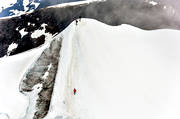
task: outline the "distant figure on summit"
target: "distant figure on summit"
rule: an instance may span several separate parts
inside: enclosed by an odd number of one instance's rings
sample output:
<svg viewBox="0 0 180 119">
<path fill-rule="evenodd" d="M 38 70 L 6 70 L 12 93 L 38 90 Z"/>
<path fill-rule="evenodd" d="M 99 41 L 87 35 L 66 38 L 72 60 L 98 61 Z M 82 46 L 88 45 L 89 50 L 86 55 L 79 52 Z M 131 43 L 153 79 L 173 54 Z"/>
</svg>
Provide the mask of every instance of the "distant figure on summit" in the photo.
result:
<svg viewBox="0 0 180 119">
<path fill-rule="evenodd" d="M 80 15 L 79 18 L 79 22 L 80 22 L 82 17 Z"/>
<path fill-rule="evenodd" d="M 76 19 L 75 21 L 76 23 L 76 27 L 78 24 L 78 19 Z"/>
<path fill-rule="evenodd" d="M 79 18 L 74 21 L 76 21 L 76 25 L 78 25 L 78 22 L 81 22 L 81 18 L 83 17 L 79 16 Z"/>
</svg>

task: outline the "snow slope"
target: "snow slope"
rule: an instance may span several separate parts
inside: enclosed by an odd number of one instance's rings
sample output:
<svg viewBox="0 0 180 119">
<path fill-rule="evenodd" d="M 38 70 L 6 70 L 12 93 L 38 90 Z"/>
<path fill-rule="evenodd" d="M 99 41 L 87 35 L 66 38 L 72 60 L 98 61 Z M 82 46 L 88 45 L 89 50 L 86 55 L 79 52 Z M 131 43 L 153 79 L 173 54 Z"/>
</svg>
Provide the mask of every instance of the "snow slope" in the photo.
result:
<svg viewBox="0 0 180 119">
<path fill-rule="evenodd" d="M 123 25 L 114 27 L 106 25 L 95 20 L 89 19 L 78 20 L 78 26 L 75 21 L 72 23 L 60 34 L 53 40 L 59 39 L 59 37 L 63 38 L 57 75 L 53 94 L 49 112 L 45 119 L 115 119 L 113 118 L 122 119 L 179 119 L 180 117 L 179 110 L 180 112 L 180 92 L 179 94 L 180 86 L 180 39 L 179 41 L 180 31 L 174 30 L 159 30 L 147 31 L 128 25 Z M 23 95 L 19 91 L 19 84 L 21 79 L 25 72 L 40 55 L 47 45 L 38 48 L 21 54 L 9 57 L 0 58 L 0 119 L 32 119 L 33 114 L 35 111 L 35 104 L 37 97 L 38 89 L 40 85 L 35 86 L 32 93 Z M 73 90 L 76 88 L 77 92 L 74 96 Z"/>
<path fill-rule="evenodd" d="M 26 117 L 24 119 L 33 119 L 31 118 L 32 114 L 31 113 L 35 110 L 35 106 L 34 102 L 35 102 L 37 96 L 38 90 L 35 90 L 29 94 L 25 95 L 19 92 L 19 86 L 21 79 L 23 75 L 27 69 L 39 56 L 46 46 L 46 45 L 43 46 L 38 48 L 21 54 L 12 56 L 10 57 L 6 57 L 0 58 L 0 119 L 21 119 L 26 115 Z M 34 89 L 38 87 L 39 86 L 35 86 Z M 28 116 L 28 118 L 27 117 L 28 114 Z"/>
<path fill-rule="evenodd" d="M 76 26 L 74 21 L 62 34 L 58 35 L 64 37 L 60 54 L 59 68 L 55 84 L 53 95 L 49 112 L 45 119 L 179 119 L 180 117 L 180 72 L 180 31 L 166 29 L 162 30 L 145 31 L 129 25 L 123 25 L 115 27 L 109 26 L 94 20 L 88 19 L 82 19 Z M 77 95 L 73 94 L 73 89 L 77 89 Z"/>
</svg>

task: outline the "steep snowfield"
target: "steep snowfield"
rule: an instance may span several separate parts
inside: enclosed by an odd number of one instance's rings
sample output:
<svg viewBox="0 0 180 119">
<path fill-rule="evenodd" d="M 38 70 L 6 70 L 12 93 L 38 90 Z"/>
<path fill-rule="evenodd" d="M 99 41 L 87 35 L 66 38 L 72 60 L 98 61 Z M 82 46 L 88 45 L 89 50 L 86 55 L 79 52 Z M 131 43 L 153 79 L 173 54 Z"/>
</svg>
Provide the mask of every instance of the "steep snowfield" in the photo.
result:
<svg viewBox="0 0 180 119">
<path fill-rule="evenodd" d="M 180 31 L 172 30 L 161 30 L 145 31 L 129 25 L 124 25 L 113 27 L 104 24 L 94 20 L 86 19 L 82 19 L 76 26 L 74 21 L 61 35 L 64 37 L 60 54 L 59 68 L 55 84 L 53 95 L 49 112 L 45 119 L 179 119 L 180 117 L 180 72 Z M 75 88 L 77 91 L 76 95 L 72 94 Z"/>
<path fill-rule="evenodd" d="M 24 53 L 17 55 L 9 57 L 0 58 L 0 119 L 23 119 L 21 118 L 25 116 L 26 112 L 28 112 L 28 118 L 24 118 L 27 119 L 31 119 L 32 114 L 30 114 L 34 111 L 35 107 L 33 101 L 35 101 L 37 93 L 38 90 L 35 90 L 26 97 L 26 96 L 19 92 L 19 86 L 21 79 L 23 75 L 27 69 L 39 56 L 46 46 L 46 45 L 41 47 Z M 27 110 L 27 108 L 29 104 L 31 105 Z M 33 87 L 36 88 L 37 86 Z M 30 103 L 29 101 L 30 98 Z"/>
</svg>

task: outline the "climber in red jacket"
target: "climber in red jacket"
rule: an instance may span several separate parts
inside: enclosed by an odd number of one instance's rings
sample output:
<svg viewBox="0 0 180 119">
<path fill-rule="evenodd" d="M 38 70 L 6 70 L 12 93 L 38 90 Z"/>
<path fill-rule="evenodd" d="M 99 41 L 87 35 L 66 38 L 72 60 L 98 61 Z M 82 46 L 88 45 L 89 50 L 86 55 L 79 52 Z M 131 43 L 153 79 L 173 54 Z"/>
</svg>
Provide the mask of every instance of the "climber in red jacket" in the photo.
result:
<svg viewBox="0 0 180 119">
<path fill-rule="evenodd" d="M 77 91 L 74 87 L 73 93 L 74 91 L 74 95 L 75 95 Z"/>
</svg>

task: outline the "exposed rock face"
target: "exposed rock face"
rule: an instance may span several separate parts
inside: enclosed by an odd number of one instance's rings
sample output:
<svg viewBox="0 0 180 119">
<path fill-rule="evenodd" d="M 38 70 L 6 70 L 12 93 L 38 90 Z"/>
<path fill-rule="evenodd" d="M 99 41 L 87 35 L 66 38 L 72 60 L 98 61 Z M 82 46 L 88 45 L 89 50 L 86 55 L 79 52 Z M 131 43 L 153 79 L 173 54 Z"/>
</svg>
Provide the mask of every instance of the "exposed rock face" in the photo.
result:
<svg viewBox="0 0 180 119">
<path fill-rule="evenodd" d="M 33 48 L 37 47 L 45 42 L 46 38 L 45 34 L 40 34 L 40 36 L 36 38 L 34 38 L 31 36 L 33 32 L 38 31 L 36 30 L 41 30 L 43 29 L 42 26 L 43 23 L 47 23 L 46 27 L 45 25 L 45 32 L 53 35 L 54 34 L 59 31 L 57 29 L 57 27 L 55 27 L 57 23 L 52 18 L 52 22 L 49 22 L 45 20 L 47 19 L 42 20 L 40 13 L 36 12 L 35 12 L 30 15 L 22 15 L 22 16 L 9 19 L 1 20 L 0 23 L 0 57 L 7 55 L 7 50 L 10 44 L 14 43 L 18 44 L 18 46 L 14 51 L 9 54 L 12 55 L 26 51 Z M 23 35 L 20 32 L 23 28 L 25 33 L 26 31 L 27 33 Z"/>
<path fill-rule="evenodd" d="M 111 25 L 130 24 L 137 27 L 150 30 L 163 28 L 180 29 L 180 25 L 179 10 L 172 6 L 165 3 L 161 2 L 156 5 L 153 5 L 146 1 L 149 0 L 136 0 L 138 1 L 130 0 L 110 0 L 104 1 L 99 2 L 99 1 L 88 3 L 84 2 L 76 5 L 70 5 L 58 7 L 50 7 L 41 9 L 29 14 L 23 15 L 18 17 L 14 17 L 9 19 L 0 19 L 0 57 L 7 55 L 7 51 L 10 44 L 15 43 L 19 46 L 9 54 L 12 55 L 37 47 L 45 42 L 46 38 L 43 33 L 39 38 L 32 38 L 31 36 L 34 31 L 42 29 L 42 24 L 46 24 L 45 32 L 53 35 L 60 32 L 66 28 L 72 21 L 81 17 L 84 18 L 91 18 L 96 19 L 107 24 Z M 23 29 L 28 33 L 23 36 L 19 31 Z"/>
<path fill-rule="evenodd" d="M 39 93 L 38 95 L 38 99 L 36 100 L 36 104 L 37 110 L 34 115 L 33 119 L 41 119 L 47 114 L 49 107 L 51 96 L 53 90 L 54 82 L 56 75 L 58 67 L 59 56 L 59 52 L 61 48 L 61 40 L 63 39 L 56 39 L 54 40 L 53 40 L 49 47 L 50 48 L 45 49 L 44 51 L 36 62 L 32 66 L 27 72 L 22 80 L 21 84 L 20 85 L 20 91 L 24 93 L 27 93 L 32 91 L 34 86 L 38 84 L 42 84 L 42 89 Z"/>
</svg>

